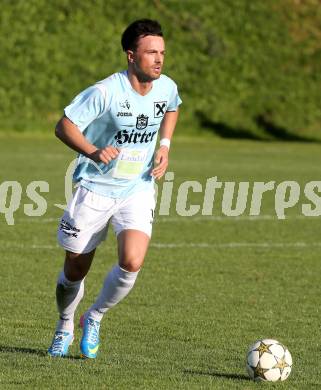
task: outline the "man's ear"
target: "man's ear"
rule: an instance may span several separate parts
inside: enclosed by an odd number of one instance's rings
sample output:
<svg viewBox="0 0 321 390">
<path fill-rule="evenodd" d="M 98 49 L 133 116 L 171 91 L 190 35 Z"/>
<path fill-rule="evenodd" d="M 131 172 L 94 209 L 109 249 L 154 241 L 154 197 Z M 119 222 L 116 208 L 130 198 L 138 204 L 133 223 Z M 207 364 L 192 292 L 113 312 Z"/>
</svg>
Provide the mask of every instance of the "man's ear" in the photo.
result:
<svg viewBox="0 0 321 390">
<path fill-rule="evenodd" d="M 134 52 L 131 50 L 127 50 L 127 59 L 129 63 L 134 63 Z"/>
</svg>

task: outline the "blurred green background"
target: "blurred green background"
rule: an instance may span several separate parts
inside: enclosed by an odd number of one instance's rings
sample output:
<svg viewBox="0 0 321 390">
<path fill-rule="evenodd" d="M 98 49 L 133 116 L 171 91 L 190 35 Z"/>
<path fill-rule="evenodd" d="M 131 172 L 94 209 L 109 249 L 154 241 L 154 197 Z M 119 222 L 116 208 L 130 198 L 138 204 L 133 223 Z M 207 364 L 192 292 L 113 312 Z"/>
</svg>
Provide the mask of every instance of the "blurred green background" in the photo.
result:
<svg viewBox="0 0 321 390">
<path fill-rule="evenodd" d="M 86 0 L 3 0 L 1 4 L 0 23 L 0 100 L 1 113 L 0 131 L 36 131 L 51 132 L 63 109 L 77 93 L 92 83 L 126 67 L 125 57 L 121 50 L 120 41 L 121 34 L 128 24 L 138 18 L 146 17 L 158 19 L 162 23 L 167 45 L 165 72 L 177 82 L 184 102 L 178 133 L 182 135 L 214 134 L 222 137 L 233 138 L 303 140 L 308 141 L 321 140 L 321 9 L 319 0 L 277 0 L 183 1 L 156 0 L 152 1 Z"/>
</svg>

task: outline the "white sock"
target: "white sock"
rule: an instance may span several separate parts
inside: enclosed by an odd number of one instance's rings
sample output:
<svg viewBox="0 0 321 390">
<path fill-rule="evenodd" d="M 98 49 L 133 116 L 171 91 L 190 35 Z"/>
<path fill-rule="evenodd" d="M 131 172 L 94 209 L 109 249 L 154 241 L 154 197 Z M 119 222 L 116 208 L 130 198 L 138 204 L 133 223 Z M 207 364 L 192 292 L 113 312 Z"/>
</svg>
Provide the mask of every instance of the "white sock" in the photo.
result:
<svg viewBox="0 0 321 390">
<path fill-rule="evenodd" d="M 108 310 L 114 306 L 127 296 L 130 291 L 134 285 L 139 272 L 129 272 L 119 267 L 119 265 L 116 265 L 107 276 L 104 281 L 103 287 L 96 301 L 90 308 L 86 313 L 96 321 L 101 321 L 102 317 L 106 312 Z"/>
<path fill-rule="evenodd" d="M 56 290 L 56 298 L 58 310 L 60 317 L 57 324 L 56 331 L 67 331 L 73 333 L 74 327 L 74 314 L 78 305 L 82 298 L 84 294 L 84 279 L 77 281 L 69 281 L 66 277 L 62 270 L 58 278 Z"/>
</svg>

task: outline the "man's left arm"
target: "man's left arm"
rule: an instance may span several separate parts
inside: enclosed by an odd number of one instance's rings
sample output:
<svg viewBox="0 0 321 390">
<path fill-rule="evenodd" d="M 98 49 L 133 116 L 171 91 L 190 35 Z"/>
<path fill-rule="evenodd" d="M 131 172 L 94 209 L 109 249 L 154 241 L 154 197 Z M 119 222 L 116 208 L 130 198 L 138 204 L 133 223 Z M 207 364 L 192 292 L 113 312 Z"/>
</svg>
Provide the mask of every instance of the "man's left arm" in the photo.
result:
<svg viewBox="0 0 321 390">
<path fill-rule="evenodd" d="M 155 154 L 154 164 L 155 168 L 151 171 L 155 179 L 159 179 L 165 174 L 168 164 L 169 145 L 174 132 L 178 117 L 179 113 L 178 108 L 177 111 L 167 111 L 165 114 L 161 124 L 160 131 L 160 145 L 159 149 L 158 149 Z"/>
</svg>

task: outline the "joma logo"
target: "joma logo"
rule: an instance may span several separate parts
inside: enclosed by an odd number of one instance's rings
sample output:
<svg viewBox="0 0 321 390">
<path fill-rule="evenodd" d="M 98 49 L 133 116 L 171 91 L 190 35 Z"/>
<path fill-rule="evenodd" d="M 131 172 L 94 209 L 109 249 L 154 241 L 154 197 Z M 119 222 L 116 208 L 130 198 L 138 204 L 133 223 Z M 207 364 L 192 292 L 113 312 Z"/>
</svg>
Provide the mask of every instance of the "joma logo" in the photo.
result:
<svg viewBox="0 0 321 390">
<path fill-rule="evenodd" d="M 132 113 L 130 112 L 118 112 L 117 115 L 117 117 L 128 117 L 132 116 Z"/>
</svg>

